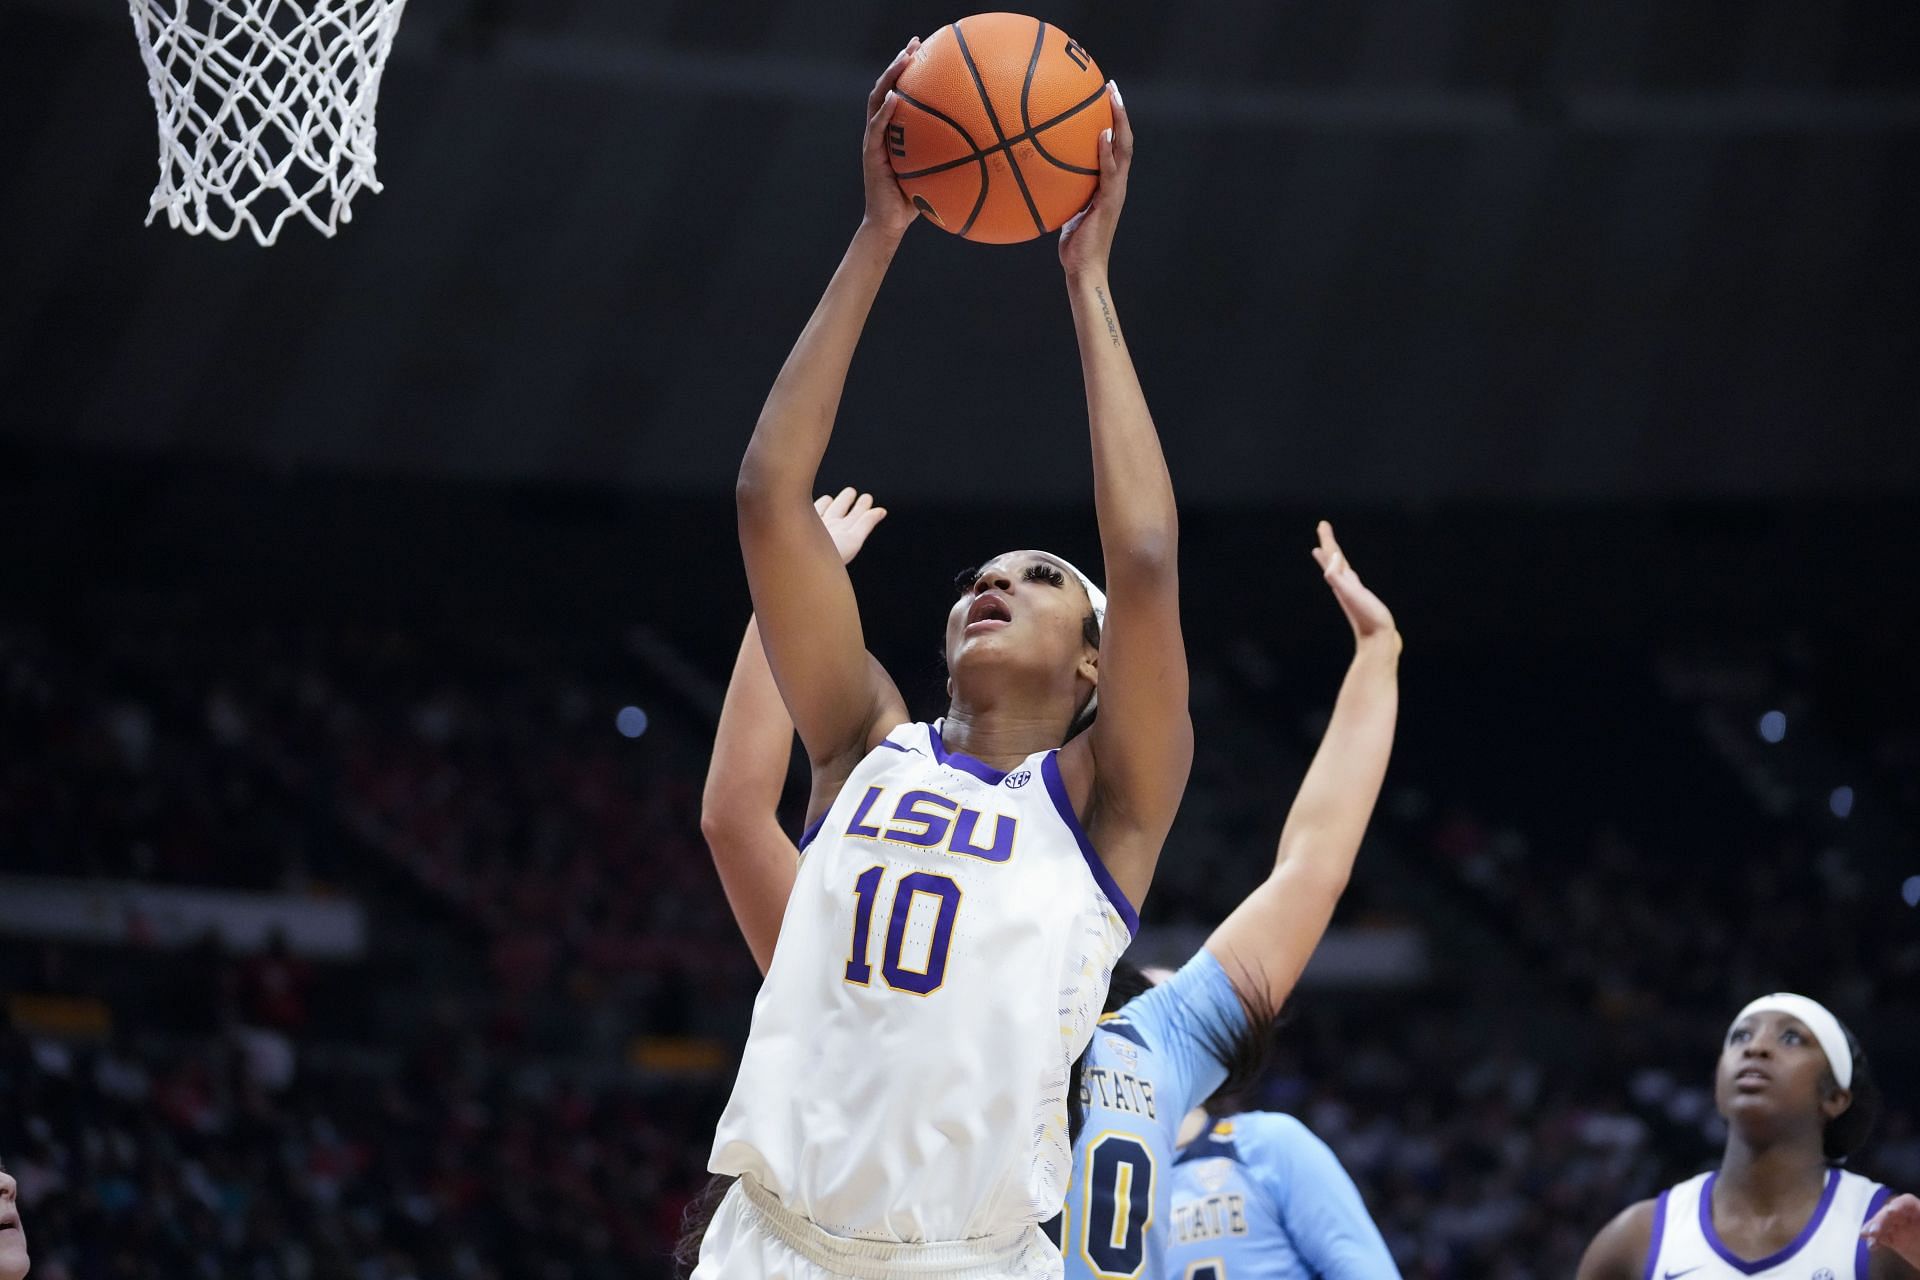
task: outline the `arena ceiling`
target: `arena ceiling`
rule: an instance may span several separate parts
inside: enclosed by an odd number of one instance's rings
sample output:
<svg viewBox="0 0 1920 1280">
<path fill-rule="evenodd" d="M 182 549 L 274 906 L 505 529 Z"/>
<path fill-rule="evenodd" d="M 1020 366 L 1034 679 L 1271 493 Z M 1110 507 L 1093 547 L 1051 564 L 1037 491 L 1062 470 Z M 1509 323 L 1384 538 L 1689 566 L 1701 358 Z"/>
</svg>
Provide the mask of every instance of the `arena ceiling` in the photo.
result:
<svg viewBox="0 0 1920 1280">
<path fill-rule="evenodd" d="M 1920 9 L 1906 2 L 1398 0 L 1322 5 L 1223 0 L 1200 9 L 1125 0 L 1049 8 L 1125 87 L 1141 148 L 1114 266 L 1115 293 L 1187 502 L 1905 493 L 1920 490 L 1920 248 Z M 9 140 L 0 176 L 0 432 L 41 442 L 264 460 L 273 464 L 581 481 L 685 492 L 724 491 L 766 388 L 858 218 L 857 138 L 864 87 L 904 37 L 957 14 L 925 3 L 672 0 L 412 0 L 380 104 L 381 195 L 363 195 L 336 241 L 293 227 L 271 251 L 142 225 L 156 154 L 152 109 L 125 8 L 102 0 L 20 0 L 0 11 L 0 73 Z M 917 227 L 894 268 L 853 371 L 829 473 L 904 496 L 1041 502 L 1085 496 L 1088 476 L 1077 362 L 1051 242 L 989 249 Z"/>
</svg>

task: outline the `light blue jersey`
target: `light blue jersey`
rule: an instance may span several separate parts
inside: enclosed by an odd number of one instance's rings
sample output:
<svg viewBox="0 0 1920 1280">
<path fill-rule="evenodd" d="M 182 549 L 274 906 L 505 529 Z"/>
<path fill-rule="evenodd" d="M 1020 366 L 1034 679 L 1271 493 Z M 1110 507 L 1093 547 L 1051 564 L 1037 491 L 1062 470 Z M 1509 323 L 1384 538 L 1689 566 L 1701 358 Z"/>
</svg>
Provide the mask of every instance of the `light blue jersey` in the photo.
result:
<svg viewBox="0 0 1920 1280">
<path fill-rule="evenodd" d="M 1221 1121 L 1180 1153 L 1172 1182 L 1172 1240 L 1166 1258 L 1166 1275 L 1182 1280 L 1399 1280 L 1399 1272 L 1357 1189 L 1329 1147 L 1293 1116 L 1251 1111 Z"/>
<path fill-rule="evenodd" d="M 1072 1172 L 1060 1225 L 1067 1280 L 1156 1280 L 1166 1274 L 1162 1262 L 1170 1237 L 1171 1195 L 1178 1128 L 1186 1114 L 1222 1084 L 1226 1073 L 1213 1048 L 1245 1028 L 1247 1016 L 1229 979 L 1215 958 L 1202 950 L 1169 979 L 1102 1018 L 1086 1051 L 1081 1090 L 1085 1121 L 1074 1147 Z"/>
</svg>

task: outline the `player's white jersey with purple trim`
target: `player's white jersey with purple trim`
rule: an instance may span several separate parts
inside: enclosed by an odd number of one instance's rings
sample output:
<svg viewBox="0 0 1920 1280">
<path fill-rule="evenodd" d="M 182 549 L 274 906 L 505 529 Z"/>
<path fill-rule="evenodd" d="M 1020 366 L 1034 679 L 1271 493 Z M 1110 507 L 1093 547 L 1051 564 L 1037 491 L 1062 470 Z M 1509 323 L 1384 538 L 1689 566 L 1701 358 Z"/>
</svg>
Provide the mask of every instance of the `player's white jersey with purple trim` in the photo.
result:
<svg viewBox="0 0 1920 1280">
<path fill-rule="evenodd" d="M 802 840 L 803 857 L 730 1100 L 717 1130 L 709 1168 L 752 1177 L 791 1210 L 839 1236 L 911 1242 L 963 1240 L 1051 1218 L 1061 1208 L 1070 1169 L 1066 1097 L 1070 1068 L 1094 1030 L 1115 962 L 1137 927 L 1137 917 L 1097 858 L 1072 812 L 1054 751 L 1035 753 L 1007 774 L 944 747 L 937 723 L 901 725 L 856 767 L 828 810 Z"/>
<path fill-rule="evenodd" d="M 1651 1280 L 1826 1280 L 1868 1280 L 1868 1248 L 1859 1237 L 1866 1220 L 1891 1196 L 1889 1190 L 1865 1177 L 1835 1168 L 1829 1171 L 1823 1195 L 1806 1226 L 1790 1244 L 1770 1257 L 1750 1261 L 1741 1259 L 1727 1248 L 1713 1227 L 1711 1189 L 1717 1173 L 1701 1174 L 1662 1193 L 1657 1203 L 1644 1275 Z"/>
</svg>

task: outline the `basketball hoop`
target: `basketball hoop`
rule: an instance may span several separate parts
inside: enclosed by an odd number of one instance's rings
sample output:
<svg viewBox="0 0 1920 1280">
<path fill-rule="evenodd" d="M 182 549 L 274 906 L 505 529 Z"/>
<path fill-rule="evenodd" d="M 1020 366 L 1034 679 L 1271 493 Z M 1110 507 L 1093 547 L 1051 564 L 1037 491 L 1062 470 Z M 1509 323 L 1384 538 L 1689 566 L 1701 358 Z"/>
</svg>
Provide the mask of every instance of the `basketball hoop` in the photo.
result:
<svg viewBox="0 0 1920 1280">
<path fill-rule="evenodd" d="M 350 202 L 363 186 L 377 193 L 375 113 L 381 76 L 407 0 L 129 0 L 158 117 L 160 179 L 151 196 L 147 225 L 164 209 L 171 227 L 228 240 L 246 226 L 262 246 L 272 246 L 283 224 L 297 213 L 328 238 L 351 219 Z"/>
</svg>

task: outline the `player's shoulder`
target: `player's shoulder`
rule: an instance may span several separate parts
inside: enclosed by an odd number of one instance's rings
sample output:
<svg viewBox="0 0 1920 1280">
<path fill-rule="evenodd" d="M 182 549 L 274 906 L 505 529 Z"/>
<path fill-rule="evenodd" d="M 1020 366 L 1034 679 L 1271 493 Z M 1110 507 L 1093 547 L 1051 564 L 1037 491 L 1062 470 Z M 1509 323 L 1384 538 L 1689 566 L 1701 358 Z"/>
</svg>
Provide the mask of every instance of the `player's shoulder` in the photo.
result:
<svg viewBox="0 0 1920 1280">
<path fill-rule="evenodd" d="M 1209 1161 L 1224 1160 L 1236 1164 L 1245 1164 L 1236 1140 L 1236 1116 L 1213 1121 L 1179 1150 L 1176 1156 L 1176 1170 Z"/>
<path fill-rule="evenodd" d="M 1259 1111 L 1246 1111 L 1215 1119 L 1186 1149 L 1198 1155 L 1220 1155 L 1242 1161 L 1249 1159 L 1245 1152 L 1249 1149 L 1267 1149 L 1307 1143 L 1324 1148 L 1325 1144 L 1295 1117 L 1284 1113 Z"/>
<path fill-rule="evenodd" d="M 1878 1198 L 1891 1198 L 1893 1192 L 1890 1188 L 1869 1176 L 1844 1168 L 1838 1168 L 1838 1190 L 1844 1190 L 1850 1194 L 1872 1200 Z"/>
<path fill-rule="evenodd" d="M 1141 996 L 1122 1005 L 1119 1010 L 1101 1015 L 1096 1024 L 1094 1038 L 1088 1051 L 1091 1056 L 1114 1057 L 1137 1068 L 1140 1052 L 1152 1053 L 1157 1048 L 1155 1032 L 1157 1030 L 1150 1006 L 1138 1006 Z"/>
<path fill-rule="evenodd" d="M 1223 1140 L 1230 1143 L 1239 1161 L 1254 1170 L 1270 1185 L 1284 1189 L 1298 1177 L 1306 1177 L 1318 1183 L 1332 1176 L 1340 1165 L 1330 1146 L 1297 1117 L 1282 1112 L 1254 1111 L 1238 1113 L 1215 1126 Z"/>
<path fill-rule="evenodd" d="M 1659 1215 L 1660 1199 L 1656 1197 L 1637 1202 L 1622 1210 L 1596 1233 L 1580 1263 L 1577 1280 L 1637 1280 L 1646 1267 L 1649 1252 L 1655 1243 L 1653 1233 Z"/>
<path fill-rule="evenodd" d="M 1257 1140 L 1284 1143 L 1308 1142 L 1325 1146 L 1306 1124 L 1293 1115 L 1281 1112 L 1263 1111 L 1248 1111 L 1236 1114 L 1231 1120 L 1237 1131 Z"/>
<path fill-rule="evenodd" d="M 1114 1035 L 1137 1047 L 1151 1052 L 1157 1050 L 1163 1037 L 1168 1001 L 1159 984 L 1125 1001 L 1118 1009 L 1101 1014 L 1096 1025 L 1096 1035 L 1103 1033 Z"/>
<path fill-rule="evenodd" d="M 1632 1235 L 1637 1234 L 1643 1242 L 1650 1242 L 1652 1227 L 1658 1215 L 1659 1197 L 1650 1197 L 1628 1206 L 1617 1214 L 1602 1231 L 1614 1230 Z"/>
<path fill-rule="evenodd" d="M 1251 1193 L 1267 1214 L 1282 1218 L 1286 1192 L 1293 1179 L 1284 1154 L 1274 1154 L 1258 1135 L 1265 1130 L 1266 1113 L 1240 1113 L 1215 1120 L 1179 1152 L 1174 1169 L 1182 1186 L 1213 1192 L 1232 1181 L 1237 1189 Z"/>
<path fill-rule="evenodd" d="M 1232 982 L 1218 960 L 1203 948 L 1168 977 L 1125 1003 L 1114 1017 L 1149 1026 L 1161 1026 L 1196 1015 L 1204 1016 L 1233 996 Z"/>
</svg>

